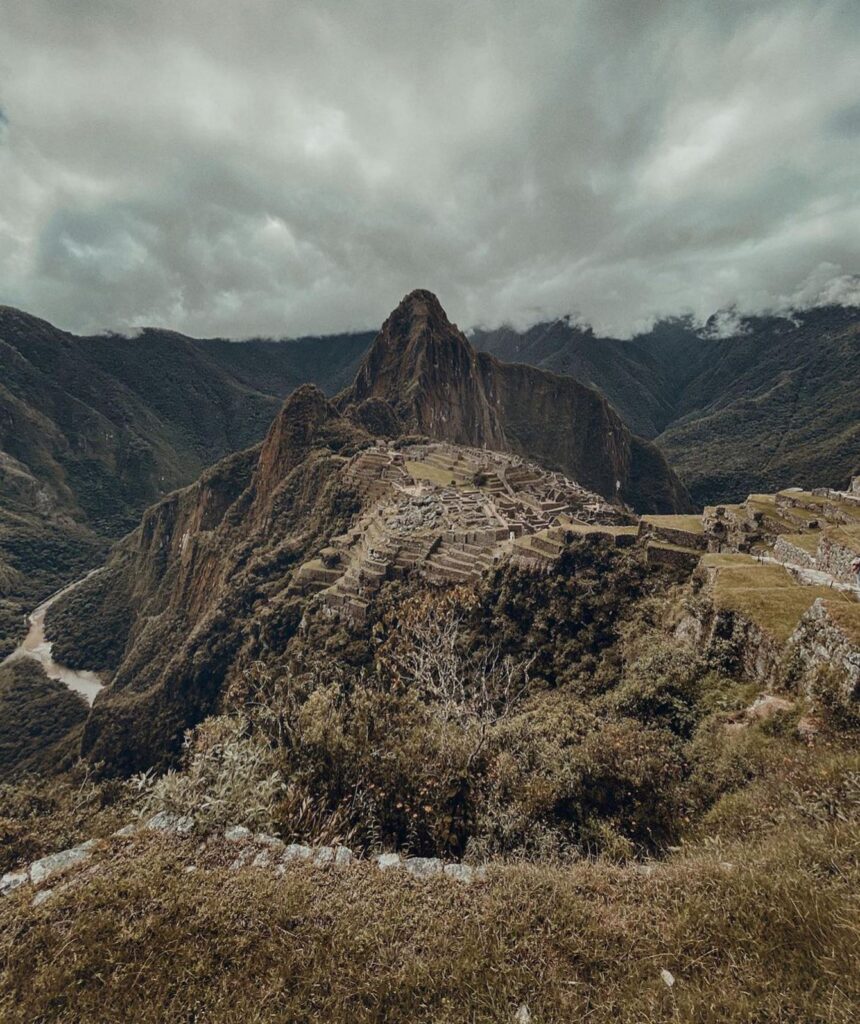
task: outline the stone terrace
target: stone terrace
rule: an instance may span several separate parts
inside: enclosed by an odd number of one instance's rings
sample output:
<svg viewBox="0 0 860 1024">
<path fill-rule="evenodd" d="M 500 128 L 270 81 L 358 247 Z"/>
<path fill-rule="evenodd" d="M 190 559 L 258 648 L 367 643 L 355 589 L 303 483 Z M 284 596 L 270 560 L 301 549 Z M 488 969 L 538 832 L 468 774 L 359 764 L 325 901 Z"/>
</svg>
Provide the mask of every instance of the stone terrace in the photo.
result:
<svg viewBox="0 0 860 1024">
<path fill-rule="evenodd" d="M 381 443 L 357 453 L 342 470 L 363 501 L 364 511 L 346 534 L 333 538 L 330 545 L 301 567 L 291 584 L 291 592 L 315 596 L 329 609 L 359 620 L 365 616 L 369 601 L 385 580 L 416 571 L 430 583 L 447 584 L 473 582 L 504 557 L 539 563 L 556 557 L 571 530 L 622 528 L 635 535 L 634 517 L 558 473 L 548 472 L 515 456 L 441 443 L 427 443 L 398 447 L 393 443 Z"/>
</svg>

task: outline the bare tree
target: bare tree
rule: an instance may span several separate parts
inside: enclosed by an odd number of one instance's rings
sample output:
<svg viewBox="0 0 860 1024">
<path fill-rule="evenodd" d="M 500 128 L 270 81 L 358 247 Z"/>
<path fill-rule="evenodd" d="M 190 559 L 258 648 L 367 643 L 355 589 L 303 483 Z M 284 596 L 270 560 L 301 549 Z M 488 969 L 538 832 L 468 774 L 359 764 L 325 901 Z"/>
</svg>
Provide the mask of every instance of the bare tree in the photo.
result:
<svg viewBox="0 0 860 1024">
<path fill-rule="evenodd" d="M 445 722 L 453 722 L 476 737 L 470 764 L 484 746 L 491 728 L 510 714 L 527 693 L 533 657 L 526 662 L 520 662 L 509 656 L 502 656 L 499 646 L 494 644 L 478 653 L 470 652 L 464 633 L 462 617 L 452 608 L 431 607 L 425 616 L 412 623 L 408 642 L 397 646 L 388 658 L 388 665 L 406 685 L 417 687 L 436 717 Z"/>
</svg>

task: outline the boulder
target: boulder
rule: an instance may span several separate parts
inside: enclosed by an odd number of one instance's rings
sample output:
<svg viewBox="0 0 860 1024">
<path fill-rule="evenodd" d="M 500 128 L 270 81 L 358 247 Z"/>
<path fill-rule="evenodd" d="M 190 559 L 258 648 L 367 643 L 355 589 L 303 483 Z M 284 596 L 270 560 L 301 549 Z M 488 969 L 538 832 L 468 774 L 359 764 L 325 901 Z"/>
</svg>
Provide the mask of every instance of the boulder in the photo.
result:
<svg viewBox="0 0 860 1024">
<path fill-rule="evenodd" d="M 32 863 L 30 867 L 30 879 L 33 884 L 39 884 L 67 871 L 90 858 L 95 841 L 91 840 L 76 847 L 61 851 L 43 858 Z"/>
<path fill-rule="evenodd" d="M 4 896 L 10 893 L 22 885 L 26 884 L 29 879 L 29 872 L 27 868 L 5 873 L 0 879 L 0 895 Z"/>
<path fill-rule="evenodd" d="M 404 863 L 404 869 L 417 878 L 424 878 L 443 873 L 444 867 L 443 862 L 437 858 L 409 858 Z"/>
<path fill-rule="evenodd" d="M 170 833 L 185 835 L 193 831 L 195 821 L 189 816 L 182 816 L 172 812 L 161 811 L 147 821 L 145 827 L 150 830 L 162 831 Z"/>
</svg>

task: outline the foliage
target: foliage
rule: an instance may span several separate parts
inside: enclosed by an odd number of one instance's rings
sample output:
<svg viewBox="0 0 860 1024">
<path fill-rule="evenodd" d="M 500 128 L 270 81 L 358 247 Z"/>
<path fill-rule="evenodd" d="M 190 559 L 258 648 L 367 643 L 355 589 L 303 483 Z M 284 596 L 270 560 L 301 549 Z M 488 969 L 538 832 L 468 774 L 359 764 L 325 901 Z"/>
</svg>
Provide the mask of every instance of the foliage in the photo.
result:
<svg viewBox="0 0 860 1024">
<path fill-rule="evenodd" d="M 62 764 L 64 752 L 68 759 L 68 752 L 58 748 L 73 729 L 79 735 L 79 727 L 87 716 L 87 706 L 83 699 L 60 682 L 48 679 L 37 662 L 21 657 L 0 667 L 0 779 L 9 779 L 26 771 L 38 770 L 49 774 Z"/>
<path fill-rule="evenodd" d="M 163 811 L 191 817 L 197 825 L 206 827 L 240 824 L 258 828 L 271 828 L 277 802 L 285 789 L 284 780 L 274 763 L 269 746 L 258 736 L 249 735 L 248 724 L 243 719 L 220 716 L 210 718 L 186 734 L 182 771 L 168 770 L 149 787 L 141 806 L 141 813 L 148 815 Z M 148 776 L 143 776 L 141 781 L 148 782 Z"/>
</svg>

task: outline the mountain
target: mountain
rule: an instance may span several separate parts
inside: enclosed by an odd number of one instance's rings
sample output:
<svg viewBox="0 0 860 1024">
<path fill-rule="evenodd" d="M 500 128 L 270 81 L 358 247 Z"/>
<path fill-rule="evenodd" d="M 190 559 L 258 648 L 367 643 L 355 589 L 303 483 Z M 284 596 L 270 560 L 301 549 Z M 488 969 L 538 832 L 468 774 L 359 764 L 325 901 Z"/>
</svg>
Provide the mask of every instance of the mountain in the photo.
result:
<svg viewBox="0 0 860 1024">
<path fill-rule="evenodd" d="M 191 486 L 168 496 L 147 511 L 139 527 L 118 545 L 106 568 L 52 608 L 49 621 L 57 656 L 72 666 L 110 671 L 112 684 L 97 700 L 84 732 L 83 750 L 92 757 L 128 771 L 174 753 L 186 728 L 213 711 L 221 696 L 264 651 L 284 646 L 304 621 L 304 597 L 310 585 L 328 579 L 330 612 L 365 615 L 367 579 L 386 578 L 395 563 L 455 582 L 469 578 L 473 559 L 497 558 L 501 544 L 551 526 L 561 513 L 622 524 L 629 515 L 617 502 L 616 480 L 621 480 L 620 496 L 678 511 L 686 498 L 655 448 L 631 436 L 602 396 L 574 381 L 478 355 L 450 323 L 434 295 L 418 290 L 405 298 L 383 326 L 351 386 L 331 402 L 316 386 L 303 385 L 285 402 L 261 444 L 220 461 Z M 418 515 L 418 536 L 384 554 L 388 532 L 377 519 L 379 503 L 402 500 L 408 522 Z M 423 498 L 413 507 L 412 494 L 430 485 L 465 489 L 464 496 L 446 496 L 427 520 Z M 340 570 L 313 557 L 350 535 L 358 546 Z M 451 531 L 469 538 L 466 553 L 444 549 Z M 369 422 L 385 422 L 389 439 L 374 438 Z"/>
<path fill-rule="evenodd" d="M 648 442 L 631 434 L 603 396 L 573 379 L 519 364 L 509 364 L 475 350 L 447 317 L 435 295 L 419 289 L 407 295 L 386 322 L 360 367 L 354 384 L 336 397 L 338 407 L 365 422 L 365 403 L 387 403 L 399 431 L 419 433 L 458 444 L 517 453 L 562 472 L 607 498 L 619 497 L 641 512 L 683 511 L 690 505 L 686 493 L 658 450 Z"/>
<path fill-rule="evenodd" d="M 108 542 L 135 526 L 145 508 L 163 495 L 194 480 L 208 466 L 226 454 L 259 441 L 286 395 L 308 378 L 333 391 L 343 386 L 370 340 L 370 335 L 347 335 L 282 342 L 254 340 L 240 344 L 219 340 L 196 340 L 169 331 L 147 330 L 134 340 L 114 335 L 77 337 L 17 310 L 2 306 L 0 316 L 0 655 L 20 626 L 23 611 L 102 558 Z"/>
<path fill-rule="evenodd" d="M 759 316 L 735 318 L 728 337 L 716 316 L 701 330 L 685 319 L 660 322 L 649 332 L 625 341 L 599 336 L 564 319 L 519 332 L 511 328 L 475 331 L 471 338 L 476 347 L 506 359 L 518 359 L 552 371 L 568 373 L 602 391 L 631 429 L 656 442 L 699 504 L 741 499 L 752 491 L 770 491 L 793 485 L 813 486 L 824 478 L 844 486 L 860 465 L 860 395 L 852 383 L 860 373 L 860 310 L 836 306 L 797 312 L 788 317 Z"/>
</svg>

